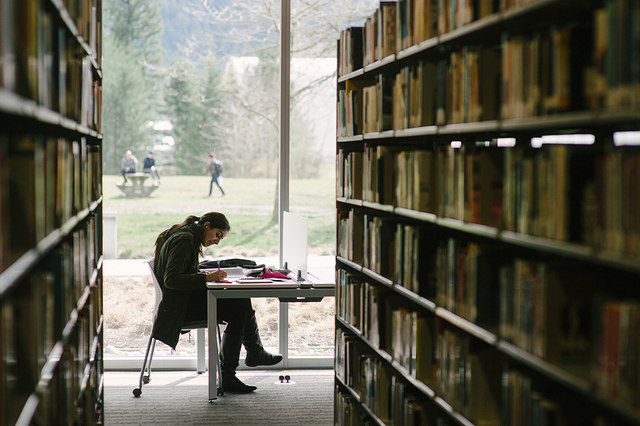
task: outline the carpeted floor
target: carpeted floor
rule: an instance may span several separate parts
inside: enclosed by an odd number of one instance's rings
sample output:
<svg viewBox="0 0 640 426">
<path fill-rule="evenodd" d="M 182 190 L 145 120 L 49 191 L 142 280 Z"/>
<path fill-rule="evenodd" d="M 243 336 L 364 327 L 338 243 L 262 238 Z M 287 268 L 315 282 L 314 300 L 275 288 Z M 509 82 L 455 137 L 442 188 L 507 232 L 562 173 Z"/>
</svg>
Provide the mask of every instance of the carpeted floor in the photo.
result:
<svg viewBox="0 0 640 426">
<path fill-rule="evenodd" d="M 109 371 L 105 373 L 105 425 L 279 425 L 309 425 L 320 426 L 333 424 L 333 403 L 334 381 L 333 370 L 289 370 L 285 371 L 238 371 L 238 377 L 247 384 L 257 386 L 258 390 L 250 394 L 225 394 L 212 403 L 208 403 L 207 392 L 208 375 L 185 371 L 173 372 L 153 371 L 151 382 L 143 387 L 142 395 L 138 398 L 133 397 L 132 390 L 137 387 L 139 372 L 115 372 Z M 291 375 L 290 383 L 279 383 L 279 375 Z"/>
</svg>

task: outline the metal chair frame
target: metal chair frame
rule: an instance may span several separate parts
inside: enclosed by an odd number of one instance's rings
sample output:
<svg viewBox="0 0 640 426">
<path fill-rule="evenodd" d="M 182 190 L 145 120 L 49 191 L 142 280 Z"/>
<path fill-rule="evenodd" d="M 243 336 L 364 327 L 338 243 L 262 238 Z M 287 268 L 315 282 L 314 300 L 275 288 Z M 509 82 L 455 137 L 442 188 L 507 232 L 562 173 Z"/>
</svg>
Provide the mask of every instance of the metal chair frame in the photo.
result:
<svg viewBox="0 0 640 426">
<path fill-rule="evenodd" d="M 151 369 L 151 365 L 153 358 L 153 354 L 155 349 L 156 339 L 152 337 L 152 333 L 150 333 L 149 339 L 139 378 L 139 386 L 133 390 L 133 395 L 137 397 L 141 396 L 143 384 L 148 384 L 150 381 Z M 154 272 L 154 260 L 153 258 L 146 261 L 150 268 L 156 296 L 153 317 L 153 323 L 155 324 L 160 303 L 162 299 L 162 291 Z M 195 329 L 207 328 L 207 321 L 202 322 L 197 322 L 185 323 L 182 331 L 185 332 Z M 222 386 L 221 359 L 218 353 L 218 382 L 217 395 L 224 395 L 224 390 Z M 221 335 L 220 324 L 227 324 L 223 321 L 216 324 L 218 343 L 218 347 L 221 347 Z"/>
</svg>

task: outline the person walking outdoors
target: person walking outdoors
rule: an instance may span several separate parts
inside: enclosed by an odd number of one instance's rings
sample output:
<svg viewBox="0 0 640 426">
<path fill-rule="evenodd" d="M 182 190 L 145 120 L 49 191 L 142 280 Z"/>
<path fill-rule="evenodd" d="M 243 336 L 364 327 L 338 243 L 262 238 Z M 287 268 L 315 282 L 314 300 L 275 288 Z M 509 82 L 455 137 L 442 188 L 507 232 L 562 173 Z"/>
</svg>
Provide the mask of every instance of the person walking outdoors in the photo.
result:
<svg viewBox="0 0 640 426">
<path fill-rule="evenodd" d="M 221 182 L 222 177 L 221 176 L 223 169 L 223 163 L 217 160 L 214 153 L 209 153 L 209 161 L 205 172 L 210 174 L 211 176 L 209 195 L 210 197 L 212 194 L 213 184 L 215 183 L 221 191 L 223 197 L 226 195 L 222 187 Z"/>
</svg>

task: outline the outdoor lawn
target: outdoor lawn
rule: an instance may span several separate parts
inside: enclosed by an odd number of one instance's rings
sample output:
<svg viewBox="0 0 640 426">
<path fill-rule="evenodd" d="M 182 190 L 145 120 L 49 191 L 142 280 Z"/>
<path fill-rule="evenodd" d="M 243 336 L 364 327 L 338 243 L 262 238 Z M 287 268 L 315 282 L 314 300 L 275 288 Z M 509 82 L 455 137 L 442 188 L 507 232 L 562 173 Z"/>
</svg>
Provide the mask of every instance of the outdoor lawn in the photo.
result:
<svg viewBox="0 0 640 426">
<path fill-rule="evenodd" d="M 226 194 L 223 198 L 215 184 L 212 196 L 208 196 L 210 178 L 206 176 L 162 176 L 162 185 L 148 198 L 126 198 L 116 186 L 122 180 L 122 176 L 106 175 L 103 179 L 104 211 L 117 212 L 117 255 L 119 259 L 146 259 L 152 257 L 155 239 L 160 232 L 174 224 L 182 222 L 189 214 L 200 215 L 209 211 L 219 211 L 228 216 L 232 230 L 220 245 L 204 249 L 205 258 L 238 254 L 249 257 L 277 257 L 278 243 L 278 226 L 272 220 L 276 191 L 276 179 L 241 179 L 225 178 L 223 184 Z M 105 343 L 105 356 L 143 355 L 151 328 L 151 319 L 155 298 L 151 276 L 113 276 L 105 273 L 104 285 Z M 290 211 L 308 218 L 309 256 L 335 256 L 335 180 L 331 177 L 290 181 Z M 304 355 L 333 354 L 334 334 L 334 299 L 328 298 L 320 303 L 291 304 L 290 308 L 289 343 L 291 353 Z M 253 306 L 256 311 L 264 347 L 277 351 L 278 303 L 276 299 L 253 299 Z M 195 354 L 195 336 L 183 335 L 178 345 L 177 355 Z M 159 355 L 170 355 L 169 348 L 161 344 L 156 349 Z"/>
<path fill-rule="evenodd" d="M 224 178 L 223 186 L 227 195 L 223 197 L 215 184 L 212 197 L 208 196 L 210 178 L 206 176 L 162 176 L 162 185 L 148 198 L 126 198 L 115 184 L 122 180 L 121 176 L 108 175 L 103 177 L 104 211 L 117 211 L 117 228 L 118 258 L 123 259 L 151 258 L 156 237 L 162 230 L 182 221 L 190 214 L 199 216 L 210 211 L 223 212 L 231 223 L 231 232 L 219 246 L 206 249 L 204 255 L 219 256 L 231 254 L 242 254 L 246 256 L 277 256 L 278 244 L 278 224 L 272 222 L 276 193 L 276 179 L 242 179 Z M 309 254 L 335 255 L 335 186 L 333 177 L 290 180 L 290 212 L 304 216 L 308 219 Z"/>
</svg>

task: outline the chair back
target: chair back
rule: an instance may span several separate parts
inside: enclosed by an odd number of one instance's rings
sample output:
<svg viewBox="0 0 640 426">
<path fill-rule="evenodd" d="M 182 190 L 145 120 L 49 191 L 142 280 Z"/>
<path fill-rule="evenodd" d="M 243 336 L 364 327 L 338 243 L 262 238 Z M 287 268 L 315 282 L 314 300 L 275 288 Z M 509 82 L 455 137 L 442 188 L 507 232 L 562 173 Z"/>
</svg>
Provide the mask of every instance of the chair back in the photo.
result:
<svg viewBox="0 0 640 426">
<path fill-rule="evenodd" d="M 149 266 L 153 283 L 155 290 L 155 303 L 153 316 L 154 322 L 162 299 L 162 290 L 155 274 L 154 267 L 154 258 L 150 258 L 146 262 Z"/>
<path fill-rule="evenodd" d="M 153 318 L 154 323 L 155 321 L 160 303 L 162 299 L 162 290 L 160 285 L 155 274 L 154 267 L 154 257 L 145 261 L 148 263 L 151 273 L 152 280 L 154 285 L 156 297 Z M 207 328 L 207 324 L 206 320 L 204 321 L 188 321 L 184 323 L 182 328 L 184 332 L 185 331 L 198 328 Z M 227 324 L 223 321 L 220 321 L 219 324 Z"/>
</svg>

